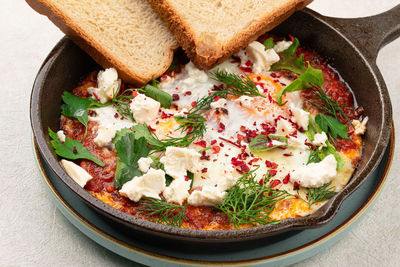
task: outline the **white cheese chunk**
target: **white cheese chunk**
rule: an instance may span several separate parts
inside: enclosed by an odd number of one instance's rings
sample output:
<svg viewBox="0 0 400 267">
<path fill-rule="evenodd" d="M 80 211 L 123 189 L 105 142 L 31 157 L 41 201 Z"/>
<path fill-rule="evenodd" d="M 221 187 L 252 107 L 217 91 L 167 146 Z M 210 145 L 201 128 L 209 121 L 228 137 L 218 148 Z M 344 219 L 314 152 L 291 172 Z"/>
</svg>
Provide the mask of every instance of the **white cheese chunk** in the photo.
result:
<svg viewBox="0 0 400 267">
<path fill-rule="evenodd" d="M 175 179 L 184 178 L 188 171 L 193 172 L 193 173 L 198 171 L 200 167 L 200 153 L 193 149 L 177 147 L 167 147 L 165 154 L 165 156 L 160 159 L 160 162 L 164 164 L 164 166 L 166 173 Z"/>
<path fill-rule="evenodd" d="M 175 116 L 187 117 L 187 115 L 189 112 L 187 108 L 182 108 L 181 110 L 174 115 Z"/>
<path fill-rule="evenodd" d="M 99 100 L 101 103 L 105 103 L 112 99 L 118 92 L 120 88 L 121 82 L 120 78 L 119 80 L 118 78 L 118 74 L 115 68 L 109 68 L 107 69 L 99 72 L 97 78 L 97 88 L 92 87 L 88 88 L 89 93 L 91 93 L 95 99 Z"/>
<path fill-rule="evenodd" d="M 59 130 L 57 133 L 57 135 L 59 139 L 62 143 L 64 143 L 66 139 L 66 137 L 63 130 Z"/>
<path fill-rule="evenodd" d="M 247 54 L 253 63 L 253 65 L 252 69 L 255 74 L 258 74 L 264 71 L 269 71 L 271 65 L 279 61 L 280 59 L 279 55 L 276 53 L 274 49 L 269 49 L 265 50 L 265 46 L 259 42 L 257 41 L 252 41 L 246 49 Z"/>
<path fill-rule="evenodd" d="M 220 98 L 220 99 L 216 101 L 211 103 L 210 106 L 213 109 L 220 108 L 226 106 L 227 100 L 223 98 Z"/>
<path fill-rule="evenodd" d="M 143 157 L 138 160 L 138 162 L 139 170 L 143 172 L 144 173 L 145 173 L 149 170 L 150 166 L 153 162 L 153 160 L 151 158 L 147 157 L 145 158 Z"/>
<path fill-rule="evenodd" d="M 289 48 L 292 44 L 294 42 L 290 41 L 284 41 L 286 40 L 277 42 L 273 48 L 274 49 L 276 53 L 280 53 L 284 51 Z"/>
<path fill-rule="evenodd" d="M 317 146 L 320 148 L 318 149 L 322 149 L 322 148 L 327 146 L 326 143 L 326 142 L 328 139 L 328 138 L 325 132 L 321 132 L 323 133 L 318 133 L 314 135 L 314 139 L 312 143 Z"/>
<path fill-rule="evenodd" d="M 156 118 L 158 114 L 158 112 L 160 108 L 160 103 L 151 98 L 146 96 L 143 94 L 138 94 L 132 101 L 131 105 L 130 103 L 130 108 L 133 114 L 135 121 L 139 123 L 147 123 L 149 124 L 153 122 Z"/>
<path fill-rule="evenodd" d="M 205 83 L 208 81 L 208 77 L 207 73 L 199 69 L 191 62 L 190 62 L 185 66 L 185 70 L 187 71 L 187 78 L 183 80 L 183 83 L 186 85 L 192 85 L 196 83 Z"/>
<path fill-rule="evenodd" d="M 210 186 L 204 186 L 200 192 L 200 190 L 196 190 L 192 192 L 188 199 L 188 203 L 191 205 L 196 206 L 214 206 L 222 203 L 223 200 L 226 195 L 226 192 L 222 192 L 218 187 Z"/>
<path fill-rule="evenodd" d="M 305 130 L 309 129 L 308 128 L 309 121 L 309 117 L 310 113 L 300 108 L 298 108 L 293 105 L 291 105 L 290 108 L 293 114 L 294 123 L 295 121 L 299 126 Z"/>
<path fill-rule="evenodd" d="M 247 96 L 241 96 L 235 100 L 235 102 L 244 107 L 249 108 L 254 108 L 253 104 L 252 106 L 252 101 L 253 97 Z"/>
<path fill-rule="evenodd" d="M 126 182 L 118 192 L 123 196 L 128 197 L 131 201 L 137 202 L 143 197 L 150 197 L 160 199 L 159 195 L 165 188 L 165 172 L 161 170 L 158 170 L 151 168 L 147 173 L 139 177 L 135 177 L 130 181 Z"/>
<path fill-rule="evenodd" d="M 70 177 L 83 188 L 85 186 L 87 182 L 93 178 L 88 172 L 78 165 L 71 161 L 66 160 L 62 158 L 61 163 L 65 170 Z"/>
<path fill-rule="evenodd" d="M 190 188 L 191 180 L 186 180 L 183 177 L 178 179 L 173 180 L 169 186 L 164 189 L 163 195 L 167 201 L 171 203 L 171 202 L 176 203 L 180 205 L 182 205 L 185 200 L 189 197 L 189 193 L 188 191 Z"/>
<path fill-rule="evenodd" d="M 294 133 L 296 129 L 293 126 L 289 121 L 283 118 L 279 118 L 279 119 L 277 122 L 276 130 L 276 134 L 281 135 L 286 135 L 284 136 Z"/>
<path fill-rule="evenodd" d="M 352 123 L 355 129 L 354 128 L 354 133 L 357 135 L 363 135 L 365 133 L 366 129 L 366 125 L 368 121 L 368 117 L 365 117 L 361 122 L 358 120 L 353 120 Z"/>
<path fill-rule="evenodd" d="M 302 166 L 296 169 L 291 175 L 291 180 L 298 182 L 301 186 L 306 187 L 312 187 L 314 188 L 319 187 L 329 182 L 336 177 L 337 173 L 336 169 L 337 165 L 337 162 L 334 156 L 331 154 L 324 158 L 321 162 L 317 163 L 311 163 L 305 166 Z"/>
</svg>

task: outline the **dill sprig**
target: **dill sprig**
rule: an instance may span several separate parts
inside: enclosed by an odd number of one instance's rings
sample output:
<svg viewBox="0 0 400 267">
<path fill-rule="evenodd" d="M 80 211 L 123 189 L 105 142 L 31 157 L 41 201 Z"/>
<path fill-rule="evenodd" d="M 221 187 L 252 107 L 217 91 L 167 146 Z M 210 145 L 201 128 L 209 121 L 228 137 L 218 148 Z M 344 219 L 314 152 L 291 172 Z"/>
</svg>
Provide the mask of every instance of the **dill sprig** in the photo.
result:
<svg viewBox="0 0 400 267">
<path fill-rule="evenodd" d="M 343 118 L 345 118 L 350 124 L 351 122 L 347 115 L 344 111 L 344 109 L 352 109 L 352 108 L 344 106 L 344 105 L 337 102 L 330 98 L 321 88 L 314 86 L 308 89 L 312 90 L 314 93 L 314 98 L 318 100 L 320 100 L 325 104 L 321 105 L 312 101 L 311 102 L 312 106 L 313 105 L 322 111 L 338 119 L 338 114 Z"/>
<path fill-rule="evenodd" d="M 143 214 L 148 216 L 152 216 L 149 218 L 155 222 L 172 226 L 176 227 L 180 227 L 186 218 L 186 205 L 182 206 L 166 202 L 165 199 L 160 200 L 155 198 L 146 197 L 140 201 L 141 206 L 137 207 L 139 214 Z"/>
<path fill-rule="evenodd" d="M 263 182 L 261 183 L 255 180 L 256 176 L 254 172 L 259 168 L 256 168 L 240 177 L 234 187 L 228 190 L 226 197 L 224 199 L 222 204 L 215 207 L 224 212 L 229 218 L 236 228 L 244 224 L 258 225 L 271 224 L 276 224 L 280 222 L 272 219 L 270 215 L 278 202 L 292 195 L 286 191 L 272 188 L 269 182 L 272 176 L 268 173 L 263 178 Z"/>
<path fill-rule="evenodd" d="M 131 88 L 123 91 L 120 95 L 116 96 L 113 96 L 111 102 L 113 105 L 117 110 L 120 115 L 127 119 L 129 119 L 134 122 L 135 122 L 132 111 L 131 112 L 130 105 L 130 101 L 133 99 L 132 92 L 136 90 L 136 89 Z"/>
<path fill-rule="evenodd" d="M 323 201 L 328 200 L 333 197 L 336 193 L 335 191 L 332 191 L 333 187 L 330 187 L 331 183 L 331 182 L 317 188 L 307 188 L 307 194 L 309 207 L 310 207 L 314 204 Z"/>
</svg>

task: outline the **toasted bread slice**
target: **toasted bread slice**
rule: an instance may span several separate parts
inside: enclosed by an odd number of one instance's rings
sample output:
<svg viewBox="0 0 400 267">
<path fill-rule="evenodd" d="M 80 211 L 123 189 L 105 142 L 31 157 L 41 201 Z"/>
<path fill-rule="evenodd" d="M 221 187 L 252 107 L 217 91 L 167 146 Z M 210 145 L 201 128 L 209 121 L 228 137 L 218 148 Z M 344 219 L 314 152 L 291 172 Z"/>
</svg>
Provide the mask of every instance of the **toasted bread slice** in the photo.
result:
<svg viewBox="0 0 400 267">
<path fill-rule="evenodd" d="M 135 85 L 140 86 L 152 79 L 158 77 L 167 70 L 173 60 L 173 52 L 178 46 L 176 41 L 165 25 L 146 0 L 26 0 L 31 7 L 40 13 L 45 15 L 75 42 L 105 68 L 114 66 L 122 79 Z"/>
<path fill-rule="evenodd" d="M 201 0 L 149 0 L 149 2 L 157 12 L 164 20 L 169 28 L 194 64 L 201 69 L 208 69 L 220 63 L 232 55 L 245 47 L 263 33 L 273 28 L 285 20 L 294 12 L 302 8 L 313 0 Z"/>
</svg>

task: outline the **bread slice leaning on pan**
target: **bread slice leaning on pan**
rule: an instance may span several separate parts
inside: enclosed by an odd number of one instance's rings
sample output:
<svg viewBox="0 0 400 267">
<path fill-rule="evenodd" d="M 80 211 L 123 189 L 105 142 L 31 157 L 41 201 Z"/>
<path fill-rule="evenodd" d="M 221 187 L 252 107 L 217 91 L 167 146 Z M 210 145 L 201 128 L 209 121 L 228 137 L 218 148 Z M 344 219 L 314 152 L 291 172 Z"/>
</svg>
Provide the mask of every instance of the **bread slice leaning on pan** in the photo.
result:
<svg viewBox="0 0 400 267">
<path fill-rule="evenodd" d="M 178 46 L 176 41 L 165 25 L 146 0 L 26 0 L 30 6 L 38 12 L 46 16 L 76 43 L 105 68 L 114 66 L 122 79 L 137 86 L 141 86 L 150 80 L 158 77 L 166 71 L 172 62 L 173 52 Z"/>
<path fill-rule="evenodd" d="M 198 67 L 204 69 L 208 69 L 220 63 L 232 55 L 245 47 L 263 33 L 273 28 L 285 20 L 294 12 L 309 4 L 313 0 L 202 0 L 149 0 L 149 2 L 157 12 L 164 20 L 169 28 L 194 64 Z"/>
</svg>

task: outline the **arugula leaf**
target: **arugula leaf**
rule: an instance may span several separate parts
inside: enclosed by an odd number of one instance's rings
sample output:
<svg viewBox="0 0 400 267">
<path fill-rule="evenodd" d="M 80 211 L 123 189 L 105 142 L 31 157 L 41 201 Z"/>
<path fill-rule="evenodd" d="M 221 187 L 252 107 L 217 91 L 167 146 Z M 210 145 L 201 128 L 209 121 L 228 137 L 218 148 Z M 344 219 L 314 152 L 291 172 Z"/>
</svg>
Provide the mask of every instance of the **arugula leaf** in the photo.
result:
<svg viewBox="0 0 400 267">
<path fill-rule="evenodd" d="M 301 90 L 309 88 L 315 86 L 321 87 L 323 83 L 323 74 L 321 70 L 319 69 L 314 69 L 309 63 L 309 65 L 306 71 L 302 74 L 293 82 L 280 91 L 278 93 L 276 96 L 276 100 L 278 104 L 282 106 L 287 102 L 283 103 L 282 102 L 282 96 L 287 93 Z"/>
<path fill-rule="evenodd" d="M 321 113 L 315 117 L 315 121 L 324 132 L 325 132 L 335 139 L 339 136 L 344 139 L 349 139 L 347 132 L 347 126 L 341 123 L 336 119 Z"/>
<path fill-rule="evenodd" d="M 142 173 L 139 169 L 138 164 L 138 160 L 142 157 L 147 157 L 150 151 L 150 148 L 147 144 L 147 140 L 143 137 L 135 138 L 135 134 L 131 130 L 124 128 L 117 132 L 113 142 L 118 155 L 117 162 L 117 166 L 114 183 L 117 188 L 121 188 L 123 184 L 131 180 L 133 177 L 142 175 Z"/>
<path fill-rule="evenodd" d="M 285 69 L 300 74 L 304 73 L 306 70 L 306 68 L 304 60 L 304 55 L 299 56 L 301 57 L 296 57 L 296 53 L 295 53 L 297 49 L 300 44 L 299 39 L 295 38 L 291 46 L 287 49 L 281 53 L 281 57 L 280 61 L 277 62 L 271 66 L 271 70 L 274 71 Z"/>
<path fill-rule="evenodd" d="M 263 42 L 264 47 L 265 45 L 265 50 L 271 49 L 275 46 L 275 42 L 273 38 L 271 37 L 267 39 Z"/>
<path fill-rule="evenodd" d="M 49 136 L 53 139 L 50 142 L 55 150 L 56 154 L 64 158 L 73 160 L 78 159 L 85 159 L 90 160 L 102 167 L 106 165 L 103 162 L 90 153 L 88 149 L 85 147 L 78 141 L 73 139 L 67 138 L 64 143 L 60 141 L 56 133 L 49 128 L 48 127 Z"/>
<path fill-rule="evenodd" d="M 287 147 L 288 143 L 288 139 L 284 136 L 278 135 L 269 134 L 271 135 L 259 135 L 254 138 L 249 144 L 249 147 L 250 151 L 255 152 L 261 152 L 270 150 L 279 147 Z M 274 141 L 280 142 L 274 144 L 273 140 Z"/>
<path fill-rule="evenodd" d="M 162 107 L 166 108 L 170 108 L 172 100 L 173 100 L 172 96 L 166 92 L 162 90 L 157 87 L 156 83 L 153 83 L 153 85 L 148 84 L 146 85 L 138 91 L 141 91 L 147 96 L 157 101 L 161 104 Z"/>
</svg>

